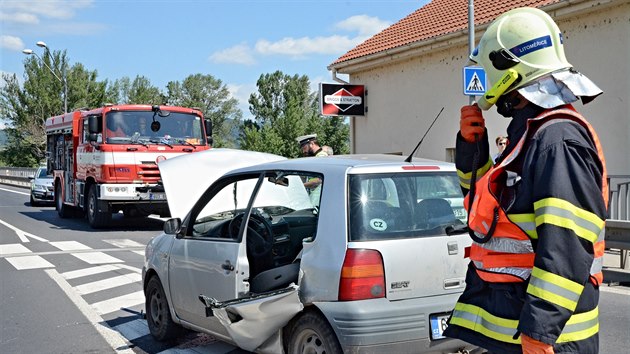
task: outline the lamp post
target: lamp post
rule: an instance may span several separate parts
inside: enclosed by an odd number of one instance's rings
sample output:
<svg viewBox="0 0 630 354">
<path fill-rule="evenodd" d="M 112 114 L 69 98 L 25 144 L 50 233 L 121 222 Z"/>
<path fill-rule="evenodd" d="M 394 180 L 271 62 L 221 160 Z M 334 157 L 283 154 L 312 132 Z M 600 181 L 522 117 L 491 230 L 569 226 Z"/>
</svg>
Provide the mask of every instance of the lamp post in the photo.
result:
<svg viewBox="0 0 630 354">
<path fill-rule="evenodd" d="M 60 78 L 55 72 L 37 53 L 30 49 L 24 49 L 22 52 L 27 55 L 35 55 L 48 69 L 52 73 L 54 77 L 62 83 L 64 92 L 63 93 L 64 113 L 68 113 L 67 106 L 67 99 L 68 95 L 67 88 L 67 79 L 65 73 L 65 67 L 62 71 L 62 77 Z M 46 43 L 42 41 L 37 41 L 36 45 L 43 48 L 49 49 L 46 44 Z"/>
</svg>

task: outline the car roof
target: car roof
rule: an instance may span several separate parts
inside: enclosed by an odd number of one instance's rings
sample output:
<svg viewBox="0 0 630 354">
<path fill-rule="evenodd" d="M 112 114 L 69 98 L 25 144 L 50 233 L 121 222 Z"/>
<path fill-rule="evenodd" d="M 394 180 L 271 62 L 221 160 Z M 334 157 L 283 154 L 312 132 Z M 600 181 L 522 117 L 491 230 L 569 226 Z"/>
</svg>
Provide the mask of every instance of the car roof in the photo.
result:
<svg viewBox="0 0 630 354">
<path fill-rule="evenodd" d="M 400 172 L 403 171 L 455 171 L 455 167 L 453 163 L 421 158 L 413 158 L 411 162 L 405 162 L 406 156 L 387 154 L 354 154 L 352 155 L 335 155 L 327 157 L 312 157 L 292 159 L 270 162 L 242 168 L 231 171 L 229 174 L 243 173 L 255 171 L 281 169 L 286 170 L 309 171 L 325 173 L 330 172 L 338 172 L 345 169 L 349 174 L 354 173 Z"/>
</svg>

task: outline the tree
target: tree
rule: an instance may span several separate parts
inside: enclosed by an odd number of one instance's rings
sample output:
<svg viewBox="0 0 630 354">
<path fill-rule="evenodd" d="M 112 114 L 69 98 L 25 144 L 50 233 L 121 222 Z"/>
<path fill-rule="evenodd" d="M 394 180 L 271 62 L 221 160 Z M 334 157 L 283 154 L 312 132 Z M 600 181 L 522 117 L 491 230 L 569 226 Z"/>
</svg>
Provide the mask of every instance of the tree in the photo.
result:
<svg viewBox="0 0 630 354">
<path fill-rule="evenodd" d="M 7 148 L 1 152 L 0 156 L 4 162 L 14 166 L 33 167 L 45 158 L 45 144 L 46 140 L 45 123 L 46 118 L 62 114 L 64 110 L 64 87 L 63 80 L 66 79 L 68 96 L 66 97 L 69 111 L 75 108 L 90 106 L 96 104 L 100 105 L 105 94 L 105 83 L 96 82 L 97 71 L 88 71 L 80 63 L 68 68 L 66 51 L 58 51 L 50 52 L 47 48 L 42 56 L 29 56 L 24 61 L 24 82 L 21 86 L 16 75 L 2 74 L 4 84 L 0 89 L 0 116 L 7 120 L 9 127 L 6 131 L 8 140 Z"/>
<path fill-rule="evenodd" d="M 221 80 L 215 78 L 211 75 L 194 74 L 187 77 L 181 82 L 177 81 L 172 81 L 167 84 L 167 104 L 188 107 L 200 108 L 206 119 L 210 119 L 213 124 L 213 147 L 235 147 L 235 140 L 233 132 L 234 128 L 239 126 L 242 117 L 242 113 L 238 106 L 238 102 L 235 98 L 231 97 L 226 85 L 223 84 Z"/>
<path fill-rule="evenodd" d="M 249 99 L 250 111 L 254 117 L 253 122 L 246 122 L 241 126 L 240 139 L 240 145 L 242 149 L 273 153 L 290 158 L 301 156 L 301 152 L 295 139 L 301 135 L 316 133 L 320 143 L 332 146 L 337 153 L 343 154 L 349 151 L 348 145 L 349 129 L 341 117 L 325 118 L 318 113 L 317 93 L 310 92 L 310 83 L 307 76 L 287 75 L 279 71 L 273 73 L 261 75 L 257 82 L 258 92 L 251 94 Z"/>
</svg>

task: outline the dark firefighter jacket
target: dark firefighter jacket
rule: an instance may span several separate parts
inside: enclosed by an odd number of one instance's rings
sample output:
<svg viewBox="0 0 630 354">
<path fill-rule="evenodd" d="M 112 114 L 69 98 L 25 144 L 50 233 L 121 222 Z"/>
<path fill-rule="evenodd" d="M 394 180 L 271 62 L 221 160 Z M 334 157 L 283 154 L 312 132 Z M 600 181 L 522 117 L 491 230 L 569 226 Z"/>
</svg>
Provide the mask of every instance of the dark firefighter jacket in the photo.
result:
<svg viewBox="0 0 630 354">
<path fill-rule="evenodd" d="M 573 108 L 569 105 L 553 111 L 540 127 L 527 129 L 527 121 L 547 112 L 531 104 L 515 114 L 508 128 L 509 145 L 497 162 L 498 168 L 503 168 L 509 177 L 493 181 L 502 184 L 501 193 L 494 198 L 475 204 L 481 207 L 499 203 L 503 218 L 513 224 L 496 227 L 494 234 L 498 241 L 530 242 L 533 264 L 510 268 L 526 272 L 510 274 L 500 262 L 492 269 L 479 269 L 480 262 L 470 261 L 466 278 L 466 288 L 457 303 L 445 334 L 482 347 L 493 353 L 521 353 L 519 333 L 524 333 L 536 340 L 554 345 L 555 353 L 576 353 L 585 354 L 598 352 L 598 288 L 601 276 L 595 276 L 603 251 L 603 237 L 604 223 L 607 213 L 607 192 L 605 164 L 597 136 L 590 132 L 588 124 L 572 117 Z M 477 182 L 486 173 L 494 169 L 489 156 L 487 135 L 477 144 L 469 144 L 458 135 L 456 146 L 456 164 L 464 194 L 468 193 L 472 173 L 474 154 L 478 152 Z M 519 226 L 515 235 L 506 235 L 515 225 Z M 481 249 L 482 244 L 473 243 L 472 249 Z M 511 282 L 501 275 L 514 277 Z M 484 188 L 478 182 L 475 189 Z M 513 252 L 525 258 L 521 251 Z M 522 144 L 517 143 L 524 137 Z"/>
</svg>

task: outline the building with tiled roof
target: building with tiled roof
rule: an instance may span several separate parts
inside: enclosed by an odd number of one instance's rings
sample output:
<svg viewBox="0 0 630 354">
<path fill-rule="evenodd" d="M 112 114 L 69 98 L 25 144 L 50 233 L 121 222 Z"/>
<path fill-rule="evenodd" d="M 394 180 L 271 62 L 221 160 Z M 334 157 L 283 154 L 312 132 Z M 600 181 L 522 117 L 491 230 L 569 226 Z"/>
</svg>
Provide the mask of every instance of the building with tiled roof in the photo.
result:
<svg viewBox="0 0 630 354">
<path fill-rule="evenodd" d="M 356 153 L 390 152 L 406 155 L 410 153 L 443 106 L 444 111 L 425 139 L 416 156 L 452 161 L 456 134 L 458 130 L 460 106 L 470 103 L 470 98 L 463 95 L 463 67 L 469 65 L 468 0 L 434 0 L 340 56 L 328 66 L 335 81 L 342 81 L 337 74 L 347 74 L 349 84 L 366 85 L 366 116 L 350 117 L 351 131 L 351 150 Z M 601 138 L 610 174 L 630 174 L 630 131 L 630 0 L 474 0 L 475 45 L 489 24 L 501 13 L 517 7 L 527 6 L 541 8 L 554 18 L 563 33 L 567 58 L 576 69 L 589 77 L 604 90 L 604 94 L 588 105 L 575 104 L 576 108 L 590 120 Z M 504 134 L 509 121 L 496 113 L 493 108 L 484 113 L 490 138 Z"/>
</svg>

